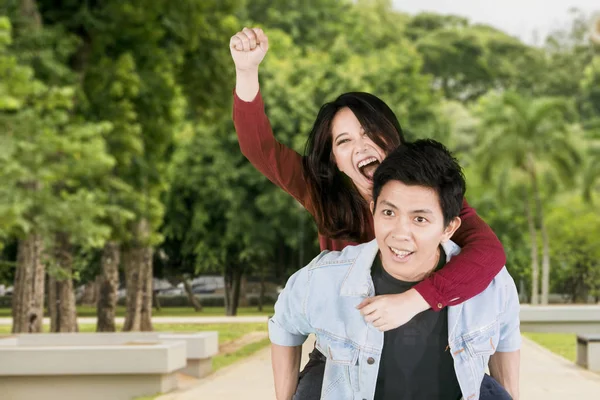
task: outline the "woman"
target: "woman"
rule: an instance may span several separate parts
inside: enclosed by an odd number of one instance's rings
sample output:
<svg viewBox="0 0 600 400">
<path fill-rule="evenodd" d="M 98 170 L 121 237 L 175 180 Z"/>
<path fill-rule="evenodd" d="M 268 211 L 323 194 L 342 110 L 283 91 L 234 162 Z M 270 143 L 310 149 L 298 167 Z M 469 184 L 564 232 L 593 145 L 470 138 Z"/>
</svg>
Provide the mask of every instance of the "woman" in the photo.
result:
<svg viewBox="0 0 600 400">
<path fill-rule="evenodd" d="M 366 242 L 374 239 L 373 220 L 367 205 L 371 202 L 372 176 L 377 166 L 389 152 L 404 141 L 401 128 L 395 115 L 383 101 L 368 93 L 347 93 L 321 108 L 307 142 L 304 157 L 276 141 L 264 109 L 258 81 L 258 67 L 268 50 L 268 38 L 261 29 L 245 29 L 231 38 L 230 49 L 236 68 L 236 81 L 233 116 L 241 151 L 261 173 L 300 202 L 313 215 L 318 227 L 321 250 L 340 250 L 349 245 Z M 463 248 L 461 254 L 449 262 L 446 267 L 406 292 L 398 295 L 378 296 L 368 301 L 374 310 L 370 315 L 382 330 L 392 329 L 404 324 L 417 314 L 431 307 L 436 310 L 462 302 L 482 292 L 502 268 L 506 260 L 502 246 L 492 231 L 465 201 L 461 212 L 462 226 L 452 238 Z M 316 349 L 301 376 L 296 398 L 309 399 L 319 398 L 324 358 Z"/>
</svg>

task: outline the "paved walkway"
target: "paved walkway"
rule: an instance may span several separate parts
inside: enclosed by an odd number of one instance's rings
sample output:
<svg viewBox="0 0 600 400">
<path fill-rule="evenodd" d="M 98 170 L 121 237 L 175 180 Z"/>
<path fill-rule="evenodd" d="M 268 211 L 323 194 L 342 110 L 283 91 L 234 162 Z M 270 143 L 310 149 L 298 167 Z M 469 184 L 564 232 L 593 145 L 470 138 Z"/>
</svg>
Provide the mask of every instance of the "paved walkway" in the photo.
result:
<svg viewBox="0 0 600 400">
<path fill-rule="evenodd" d="M 573 399 L 582 400 L 596 400 L 600 398 L 600 375 L 582 369 L 531 341 L 523 337 L 523 344 L 521 354 L 521 400 L 569 400 Z M 272 376 L 270 358 L 270 350 L 267 348 L 244 360 L 207 377 L 191 388 L 159 397 L 158 400 L 190 400 L 207 399 L 230 400 L 268 400 L 275 399 L 272 381 Z M 302 366 L 306 361 L 306 356 L 312 350 L 313 342 L 308 340 L 304 347 Z"/>
<path fill-rule="evenodd" d="M 206 324 L 229 323 L 268 323 L 268 316 L 237 316 L 233 317 L 221 316 L 202 316 L 200 317 L 152 317 L 152 322 L 158 324 Z M 77 319 L 79 324 L 95 324 L 97 319 L 94 317 L 81 317 Z M 12 325 L 12 318 L 8 317 L 0 318 L 0 325 Z M 117 324 L 124 324 L 124 317 L 118 317 L 115 319 Z M 50 321 L 49 318 L 44 318 L 44 323 L 49 325 Z"/>
</svg>

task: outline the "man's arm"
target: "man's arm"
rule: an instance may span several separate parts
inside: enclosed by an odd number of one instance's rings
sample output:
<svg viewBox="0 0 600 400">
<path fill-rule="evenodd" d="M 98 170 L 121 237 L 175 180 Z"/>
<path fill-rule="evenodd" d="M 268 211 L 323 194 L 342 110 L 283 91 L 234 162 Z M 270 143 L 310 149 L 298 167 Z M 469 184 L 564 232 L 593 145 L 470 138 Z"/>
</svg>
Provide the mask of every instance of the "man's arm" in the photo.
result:
<svg viewBox="0 0 600 400">
<path fill-rule="evenodd" d="M 519 380 L 521 339 L 520 328 L 520 307 L 518 294 L 515 283 L 506 270 L 499 272 L 507 275 L 506 293 L 506 306 L 500 320 L 500 336 L 498 345 L 495 353 L 490 358 L 489 366 L 491 375 L 506 389 L 515 400 L 519 399 Z"/>
<path fill-rule="evenodd" d="M 272 359 L 272 364 L 275 388 L 276 396 L 276 400 L 291 400 L 296 390 L 300 366 L 302 346 L 296 346 L 292 347 L 273 344 L 271 345 Z"/>
<path fill-rule="evenodd" d="M 309 292 L 309 276 L 310 272 L 306 266 L 290 277 L 284 289 L 280 294 L 275 305 L 275 313 L 269 321 L 269 336 L 272 343 L 272 364 L 276 396 L 277 400 L 291 400 L 297 386 L 301 355 L 301 348 L 306 339 L 308 334 L 314 332 L 307 315 Z"/>
<path fill-rule="evenodd" d="M 497 352 L 490 357 L 489 366 L 491 376 L 505 388 L 514 400 L 519 400 L 520 395 L 519 390 L 520 353 L 520 349 L 516 351 L 508 352 Z"/>
</svg>

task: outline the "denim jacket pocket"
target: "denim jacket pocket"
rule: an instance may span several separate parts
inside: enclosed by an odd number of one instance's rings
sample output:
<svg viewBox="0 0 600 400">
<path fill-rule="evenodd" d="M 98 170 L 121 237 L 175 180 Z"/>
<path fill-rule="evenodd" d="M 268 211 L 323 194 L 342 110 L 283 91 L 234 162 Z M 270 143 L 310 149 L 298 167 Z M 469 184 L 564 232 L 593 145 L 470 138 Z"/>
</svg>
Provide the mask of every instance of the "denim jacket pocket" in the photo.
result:
<svg viewBox="0 0 600 400">
<path fill-rule="evenodd" d="M 327 357 L 322 390 L 322 399 L 336 398 L 352 398 L 352 393 L 359 391 L 359 370 L 358 361 L 360 350 L 352 344 L 339 339 L 325 338 L 321 335 L 318 341 L 317 346 L 322 353 Z M 335 397 L 327 396 L 336 392 Z"/>
<path fill-rule="evenodd" d="M 482 356 L 486 356 L 488 357 L 495 353 L 499 340 L 499 324 L 497 320 L 491 324 L 479 330 L 464 335 L 465 346 L 469 354 L 473 357 Z"/>
</svg>

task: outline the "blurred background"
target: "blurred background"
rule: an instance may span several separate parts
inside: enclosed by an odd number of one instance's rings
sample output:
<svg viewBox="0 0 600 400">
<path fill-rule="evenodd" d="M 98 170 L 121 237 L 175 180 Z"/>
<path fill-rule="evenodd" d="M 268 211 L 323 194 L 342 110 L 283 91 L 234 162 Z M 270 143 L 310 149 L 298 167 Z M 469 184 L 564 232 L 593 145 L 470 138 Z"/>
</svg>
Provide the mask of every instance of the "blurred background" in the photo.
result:
<svg viewBox="0 0 600 400">
<path fill-rule="evenodd" d="M 410 139 L 429 137 L 440 140 L 456 153 L 466 170 L 469 201 L 504 243 L 509 267 L 525 303 L 598 303 L 600 296 L 600 79 L 600 37 L 600 7 L 596 1 L 478 1 L 298 0 L 53 0 L 1 0 L 0 15 L 0 314 L 13 317 L 12 332 L 76 331 L 76 316 L 98 316 L 98 330 L 115 330 L 114 313 L 125 316 L 123 330 L 152 330 L 151 315 L 171 306 L 200 315 L 210 306 L 227 315 L 237 315 L 239 307 L 271 307 L 287 277 L 319 253 L 314 222 L 304 209 L 255 170 L 240 153 L 231 118 L 234 71 L 228 48 L 229 38 L 244 26 L 261 26 L 269 36 L 270 51 L 261 68 L 261 88 L 276 138 L 300 152 L 320 106 L 345 91 L 370 91 L 385 100 L 397 114 Z M 50 316 L 50 327 L 43 328 L 41 316 Z"/>
</svg>

